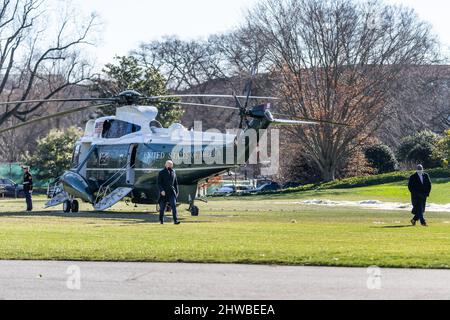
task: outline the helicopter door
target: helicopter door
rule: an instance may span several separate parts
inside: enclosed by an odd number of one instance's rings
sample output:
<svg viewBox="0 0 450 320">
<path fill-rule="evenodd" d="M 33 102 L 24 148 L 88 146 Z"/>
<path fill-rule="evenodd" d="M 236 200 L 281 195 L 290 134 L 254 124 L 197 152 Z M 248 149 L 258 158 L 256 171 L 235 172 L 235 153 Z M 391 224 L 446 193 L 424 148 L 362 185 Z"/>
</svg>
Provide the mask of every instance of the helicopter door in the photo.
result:
<svg viewBox="0 0 450 320">
<path fill-rule="evenodd" d="M 128 158 L 128 164 L 126 178 L 127 184 L 132 185 L 135 183 L 135 167 L 136 161 L 137 149 L 138 145 L 136 144 L 132 144 L 129 149 Z"/>
</svg>

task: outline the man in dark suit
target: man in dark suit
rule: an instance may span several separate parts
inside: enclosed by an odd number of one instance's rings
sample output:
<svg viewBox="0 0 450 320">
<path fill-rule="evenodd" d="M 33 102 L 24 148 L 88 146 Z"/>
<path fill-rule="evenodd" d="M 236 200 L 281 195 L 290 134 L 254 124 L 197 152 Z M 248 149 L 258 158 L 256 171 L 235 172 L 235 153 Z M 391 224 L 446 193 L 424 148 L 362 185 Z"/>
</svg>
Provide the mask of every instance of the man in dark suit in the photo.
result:
<svg viewBox="0 0 450 320">
<path fill-rule="evenodd" d="M 424 172 L 424 169 L 422 165 L 418 165 L 416 173 L 410 177 L 408 187 L 411 194 L 412 203 L 413 207 L 412 214 L 414 214 L 414 218 L 410 221 L 414 227 L 419 220 L 422 226 L 427 226 L 427 223 L 424 217 L 426 206 L 427 199 L 430 195 L 432 187 L 431 179 L 428 174 Z"/>
<path fill-rule="evenodd" d="M 164 225 L 164 216 L 167 205 L 168 202 L 172 210 L 173 218 L 175 226 L 180 224 L 177 217 L 177 199 L 179 192 L 178 187 L 178 183 L 176 173 L 173 167 L 175 166 L 171 160 L 167 161 L 164 169 L 159 172 L 158 179 L 158 186 L 160 194 L 159 202 L 160 210 L 160 223 Z"/>
<path fill-rule="evenodd" d="M 31 212 L 33 209 L 32 195 L 33 191 L 33 181 L 32 176 L 30 172 L 30 168 L 26 166 L 22 166 L 23 172 L 24 170 L 23 181 L 23 189 L 26 201 L 27 208 L 26 212 Z"/>
</svg>

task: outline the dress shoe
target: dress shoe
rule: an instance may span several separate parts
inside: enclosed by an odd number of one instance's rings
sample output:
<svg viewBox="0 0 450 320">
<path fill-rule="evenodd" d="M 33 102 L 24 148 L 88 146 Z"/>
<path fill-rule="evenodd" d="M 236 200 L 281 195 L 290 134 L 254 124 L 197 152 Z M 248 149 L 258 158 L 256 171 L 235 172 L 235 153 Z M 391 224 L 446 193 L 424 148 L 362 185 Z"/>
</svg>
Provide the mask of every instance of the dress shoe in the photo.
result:
<svg viewBox="0 0 450 320">
<path fill-rule="evenodd" d="M 416 222 L 413 218 L 411 221 L 412 226 L 416 226 Z"/>
</svg>

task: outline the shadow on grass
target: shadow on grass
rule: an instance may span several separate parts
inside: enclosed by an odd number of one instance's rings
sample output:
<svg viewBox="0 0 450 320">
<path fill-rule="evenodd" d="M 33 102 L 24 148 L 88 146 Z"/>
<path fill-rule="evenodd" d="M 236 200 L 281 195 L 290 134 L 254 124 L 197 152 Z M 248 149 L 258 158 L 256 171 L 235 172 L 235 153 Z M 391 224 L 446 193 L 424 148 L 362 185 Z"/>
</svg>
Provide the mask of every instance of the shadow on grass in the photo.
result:
<svg viewBox="0 0 450 320">
<path fill-rule="evenodd" d="M 126 220 L 128 224 L 136 224 L 155 223 L 159 224 L 159 214 L 155 213 L 119 212 L 90 212 L 68 213 L 45 211 L 35 211 L 31 213 L 19 212 L 12 212 L 0 213 L 0 218 L 7 217 L 39 217 L 54 218 L 87 219 L 85 218 L 104 220 Z M 179 220 L 184 223 L 207 223 L 210 221 L 185 221 L 184 217 L 179 217 Z M 170 223 L 173 222 L 171 213 L 168 213 L 165 218 L 166 223 Z"/>
<path fill-rule="evenodd" d="M 344 196 L 349 194 L 350 189 L 321 189 L 319 190 L 310 190 L 300 191 L 285 193 L 261 194 L 256 194 L 241 196 L 220 197 L 216 197 L 209 199 L 220 200 L 231 200 L 235 201 L 240 200 L 252 201 L 269 200 L 279 200 L 281 199 L 286 200 L 299 199 L 299 197 L 319 197 L 323 195 L 330 196 Z"/>
<path fill-rule="evenodd" d="M 413 226 L 411 225 L 398 225 L 396 226 L 389 226 L 377 227 L 373 227 L 371 228 L 378 229 L 398 229 L 409 228 L 413 228 Z"/>
</svg>

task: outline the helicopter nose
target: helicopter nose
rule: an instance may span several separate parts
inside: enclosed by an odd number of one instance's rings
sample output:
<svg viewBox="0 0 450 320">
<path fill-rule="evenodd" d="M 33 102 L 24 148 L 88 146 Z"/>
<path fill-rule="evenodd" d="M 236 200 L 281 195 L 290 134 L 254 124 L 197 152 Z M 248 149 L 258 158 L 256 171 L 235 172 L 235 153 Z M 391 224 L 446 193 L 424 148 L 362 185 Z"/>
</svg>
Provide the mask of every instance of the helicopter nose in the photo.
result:
<svg viewBox="0 0 450 320">
<path fill-rule="evenodd" d="M 92 203 L 95 201 L 93 193 L 91 192 L 88 184 L 84 178 L 80 175 L 71 171 L 67 171 L 69 172 L 64 173 L 60 180 L 62 184 L 65 191 L 70 194 L 76 198 L 79 198 L 87 202 Z"/>
</svg>

